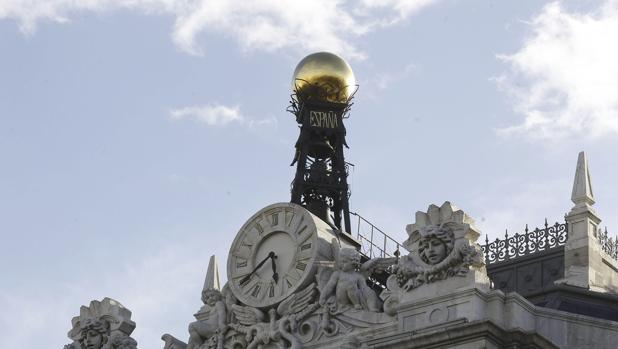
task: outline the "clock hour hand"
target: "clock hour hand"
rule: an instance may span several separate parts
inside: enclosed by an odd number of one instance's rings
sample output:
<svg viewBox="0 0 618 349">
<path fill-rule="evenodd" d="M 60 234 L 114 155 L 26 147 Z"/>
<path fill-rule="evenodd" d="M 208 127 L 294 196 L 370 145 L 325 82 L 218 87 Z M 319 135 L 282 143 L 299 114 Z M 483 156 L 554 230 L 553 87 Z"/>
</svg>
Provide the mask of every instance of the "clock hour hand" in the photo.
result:
<svg viewBox="0 0 618 349">
<path fill-rule="evenodd" d="M 272 277 L 276 284 L 277 282 L 278 284 L 278 273 L 277 273 L 275 260 L 277 257 L 275 254 L 271 259 L 271 264 L 273 273 Z"/>
<path fill-rule="evenodd" d="M 251 277 L 259 268 L 263 266 L 266 261 L 271 258 L 276 257 L 273 251 L 269 252 L 268 256 L 263 259 L 248 275 L 243 278 L 240 282 L 241 285 L 247 282 Z"/>
</svg>

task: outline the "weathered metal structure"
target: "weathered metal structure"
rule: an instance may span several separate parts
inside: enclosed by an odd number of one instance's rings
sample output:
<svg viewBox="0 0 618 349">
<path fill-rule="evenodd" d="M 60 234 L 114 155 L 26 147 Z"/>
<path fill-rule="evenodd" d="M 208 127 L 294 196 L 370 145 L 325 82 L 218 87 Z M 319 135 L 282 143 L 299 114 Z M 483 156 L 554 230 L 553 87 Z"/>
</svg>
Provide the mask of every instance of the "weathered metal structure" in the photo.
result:
<svg viewBox="0 0 618 349">
<path fill-rule="evenodd" d="M 345 160 L 344 153 L 346 131 L 344 123 L 352 104 L 354 76 L 346 62 L 333 54 L 322 52 L 309 56 L 299 63 L 294 75 L 292 100 L 288 111 L 294 114 L 301 132 L 296 143 L 294 159 L 291 165 L 296 165 L 296 171 L 291 190 L 291 202 L 301 205 L 326 222 L 333 224 L 339 230 L 350 234 L 351 230 L 349 207 L 348 165 Z M 325 68 L 323 64 L 318 70 L 311 66 L 317 60 L 331 63 Z"/>
</svg>

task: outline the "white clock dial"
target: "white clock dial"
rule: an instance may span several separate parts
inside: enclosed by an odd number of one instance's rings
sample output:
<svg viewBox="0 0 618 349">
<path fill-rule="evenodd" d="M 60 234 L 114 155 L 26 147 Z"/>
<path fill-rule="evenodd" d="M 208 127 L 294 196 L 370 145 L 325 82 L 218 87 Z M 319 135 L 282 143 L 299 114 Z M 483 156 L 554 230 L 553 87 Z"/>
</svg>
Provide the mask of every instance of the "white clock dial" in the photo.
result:
<svg viewBox="0 0 618 349">
<path fill-rule="evenodd" d="M 320 249 L 321 241 L 327 241 L 333 234 L 323 231 L 329 227 L 301 206 L 289 203 L 280 203 L 265 207 L 248 220 L 238 233 L 231 247 L 228 259 L 227 271 L 230 288 L 239 301 L 250 306 L 263 308 L 272 306 L 277 304 L 301 287 L 313 281 L 315 277 L 316 261 L 327 258 Z"/>
</svg>

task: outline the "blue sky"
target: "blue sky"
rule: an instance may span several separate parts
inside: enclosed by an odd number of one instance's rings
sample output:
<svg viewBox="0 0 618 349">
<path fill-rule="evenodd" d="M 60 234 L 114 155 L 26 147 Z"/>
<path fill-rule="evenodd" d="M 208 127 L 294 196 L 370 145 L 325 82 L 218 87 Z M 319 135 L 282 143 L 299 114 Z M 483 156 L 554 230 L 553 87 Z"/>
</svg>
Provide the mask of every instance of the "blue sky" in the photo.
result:
<svg viewBox="0 0 618 349">
<path fill-rule="evenodd" d="M 610 233 L 618 232 L 618 46 L 618 1 L 367 0 L 359 1 L 92 0 L 88 1 L 0 0 L 0 233 L 3 251 L 0 255 L 0 348 L 61 347 L 79 306 L 108 295 L 130 308 L 137 325 L 134 335 L 141 348 L 162 347 L 161 335 L 167 332 L 186 340 L 186 328 L 200 304 L 200 292 L 209 256 L 215 253 L 224 266 L 229 246 L 239 227 L 256 211 L 273 202 L 287 201 L 294 168 L 289 167 L 298 133 L 293 117 L 284 111 L 289 101 L 291 75 L 299 59 L 314 51 L 329 50 L 349 60 L 360 86 L 348 124 L 347 160 L 355 164 L 350 181 L 352 188 L 351 207 L 400 240 L 405 239 L 405 225 L 413 222 L 413 213 L 448 199 L 475 218 L 481 231 L 491 237 L 522 230 L 526 223 L 539 227 L 545 218 L 558 222 L 571 207 L 570 194 L 578 151 L 587 151 L 599 214 Z"/>
</svg>

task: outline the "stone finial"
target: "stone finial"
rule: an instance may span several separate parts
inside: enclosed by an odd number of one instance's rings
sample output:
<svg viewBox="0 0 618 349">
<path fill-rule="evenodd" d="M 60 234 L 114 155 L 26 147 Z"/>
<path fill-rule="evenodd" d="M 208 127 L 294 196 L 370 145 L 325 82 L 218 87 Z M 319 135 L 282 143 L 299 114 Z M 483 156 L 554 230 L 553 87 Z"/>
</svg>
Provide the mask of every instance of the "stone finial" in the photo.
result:
<svg viewBox="0 0 618 349">
<path fill-rule="evenodd" d="M 617 265 L 613 259 L 603 252 L 601 240 L 599 234 L 601 220 L 592 206 L 595 202 L 592 188 L 587 159 L 584 152 L 580 152 L 579 154 L 572 195 L 572 200 L 575 205 L 565 217 L 568 227 L 568 238 L 565 245 L 564 266 L 564 278 L 555 281 L 556 284 L 565 284 L 583 288 L 597 292 L 616 292 L 618 288 L 618 280 Z"/>
<path fill-rule="evenodd" d="M 221 286 L 219 272 L 218 262 L 216 256 L 212 255 L 210 258 L 208 267 L 206 277 L 204 282 L 203 291 L 208 290 L 214 290 L 221 291 Z"/>
<path fill-rule="evenodd" d="M 584 151 L 579 152 L 571 199 L 577 208 L 582 207 L 587 207 L 593 205 L 595 202 L 591 182 L 587 159 Z"/>
</svg>

